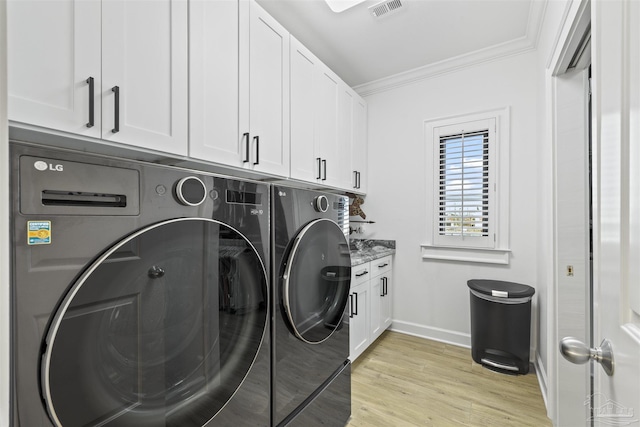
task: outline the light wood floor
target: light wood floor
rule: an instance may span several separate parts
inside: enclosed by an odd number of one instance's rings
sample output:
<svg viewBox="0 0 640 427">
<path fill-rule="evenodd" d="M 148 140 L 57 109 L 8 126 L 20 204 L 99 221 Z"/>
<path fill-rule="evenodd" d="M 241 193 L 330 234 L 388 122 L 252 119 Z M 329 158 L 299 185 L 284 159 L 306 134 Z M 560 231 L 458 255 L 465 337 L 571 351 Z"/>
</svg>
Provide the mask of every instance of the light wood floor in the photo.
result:
<svg viewBox="0 0 640 427">
<path fill-rule="evenodd" d="M 546 415 L 546 411 L 535 374 L 514 376 L 493 372 L 472 361 L 470 350 L 463 348 L 398 333 L 387 331 L 354 362 L 352 369 L 352 417 L 347 427 L 471 426 L 519 426 L 552 426 Z"/>
</svg>

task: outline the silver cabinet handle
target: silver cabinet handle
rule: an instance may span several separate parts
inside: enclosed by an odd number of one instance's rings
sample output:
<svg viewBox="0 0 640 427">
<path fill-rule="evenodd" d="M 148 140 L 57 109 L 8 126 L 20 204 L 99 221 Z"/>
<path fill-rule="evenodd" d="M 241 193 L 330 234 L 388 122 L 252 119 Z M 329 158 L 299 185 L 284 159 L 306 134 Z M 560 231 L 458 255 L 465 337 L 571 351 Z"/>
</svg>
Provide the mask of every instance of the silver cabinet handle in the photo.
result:
<svg viewBox="0 0 640 427">
<path fill-rule="evenodd" d="M 587 363 L 590 359 L 600 363 L 607 375 L 612 376 L 614 372 L 614 362 L 612 345 L 609 340 L 604 339 L 600 345 L 600 347 L 590 348 L 585 344 L 576 338 L 572 337 L 564 337 L 560 343 L 560 351 L 564 358 L 570 362 L 576 364 L 582 364 Z"/>
</svg>

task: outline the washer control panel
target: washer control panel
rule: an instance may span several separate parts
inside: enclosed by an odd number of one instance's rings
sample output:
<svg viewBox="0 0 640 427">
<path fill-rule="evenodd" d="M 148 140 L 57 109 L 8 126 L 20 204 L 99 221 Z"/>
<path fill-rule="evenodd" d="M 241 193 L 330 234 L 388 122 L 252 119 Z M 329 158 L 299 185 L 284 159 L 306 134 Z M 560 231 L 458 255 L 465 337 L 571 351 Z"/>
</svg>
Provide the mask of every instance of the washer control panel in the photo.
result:
<svg viewBox="0 0 640 427">
<path fill-rule="evenodd" d="M 175 192 L 175 196 L 180 203 L 187 206 L 198 206 L 203 203 L 207 196 L 207 190 L 205 185 L 202 180 L 194 176 L 188 176 L 181 179 L 176 183 Z"/>
</svg>

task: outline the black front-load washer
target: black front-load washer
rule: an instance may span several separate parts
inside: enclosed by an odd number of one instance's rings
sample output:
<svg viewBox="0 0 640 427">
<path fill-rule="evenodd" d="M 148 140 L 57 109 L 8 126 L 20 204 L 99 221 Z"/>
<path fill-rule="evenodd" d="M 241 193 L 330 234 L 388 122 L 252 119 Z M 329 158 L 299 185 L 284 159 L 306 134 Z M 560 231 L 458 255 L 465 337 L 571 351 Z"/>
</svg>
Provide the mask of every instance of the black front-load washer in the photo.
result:
<svg viewBox="0 0 640 427">
<path fill-rule="evenodd" d="M 273 367 L 273 425 L 309 427 L 319 426 L 342 427 L 348 421 L 351 411 L 351 393 L 349 351 L 349 315 L 345 315 L 350 290 L 351 262 L 348 241 L 348 197 L 326 193 L 278 186 L 272 186 L 273 282 Z"/>
<path fill-rule="evenodd" d="M 24 144 L 11 143 L 13 233 L 11 423 L 13 427 L 67 426 L 164 426 L 187 427 L 214 426 L 270 426 L 269 247 L 269 186 L 261 183 L 242 181 L 190 170 Z"/>
</svg>

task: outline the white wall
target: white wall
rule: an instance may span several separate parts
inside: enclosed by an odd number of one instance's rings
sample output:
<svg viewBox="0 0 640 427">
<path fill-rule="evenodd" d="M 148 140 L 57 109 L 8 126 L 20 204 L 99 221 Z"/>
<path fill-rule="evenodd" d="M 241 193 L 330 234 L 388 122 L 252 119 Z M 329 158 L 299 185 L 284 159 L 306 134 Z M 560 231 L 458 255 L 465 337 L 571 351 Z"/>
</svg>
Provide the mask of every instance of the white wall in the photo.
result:
<svg viewBox="0 0 640 427">
<path fill-rule="evenodd" d="M 540 293 L 546 284 L 537 282 L 537 194 L 539 121 L 537 105 L 540 79 L 536 51 L 526 53 L 500 60 L 484 63 L 366 97 L 369 107 L 369 191 L 363 206 L 368 218 L 377 223 L 368 227 L 367 237 L 396 240 L 397 246 L 395 261 L 394 329 L 464 345 L 470 345 L 469 293 L 466 280 L 477 278 L 505 280 L 531 285 Z M 425 195 L 425 173 L 432 173 L 432 166 L 425 164 L 424 121 L 432 119 L 501 108 L 510 107 L 511 174 L 510 213 L 511 222 L 510 235 L 511 260 L 509 266 L 427 260 L 421 258 L 420 244 L 425 243 L 426 230 L 433 212 L 427 210 Z"/>
</svg>

